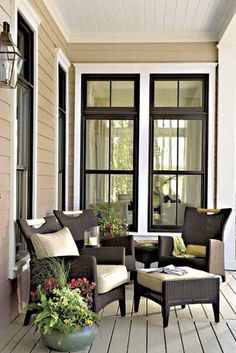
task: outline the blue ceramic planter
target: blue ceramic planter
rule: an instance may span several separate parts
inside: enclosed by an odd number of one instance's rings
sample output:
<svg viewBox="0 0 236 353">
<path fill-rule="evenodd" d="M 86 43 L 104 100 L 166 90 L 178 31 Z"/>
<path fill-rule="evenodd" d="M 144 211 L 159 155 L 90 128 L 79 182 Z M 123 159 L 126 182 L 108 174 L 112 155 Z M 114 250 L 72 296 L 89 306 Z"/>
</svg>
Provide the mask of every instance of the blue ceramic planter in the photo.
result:
<svg viewBox="0 0 236 353">
<path fill-rule="evenodd" d="M 45 344 L 46 345 L 51 348 L 55 350 L 63 352 L 72 351 L 77 351 L 85 349 L 88 345 L 92 344 L 96 336 L 97 332 L 97 326 L 95 325 L 91 325 L 93 326 L 88 326 L 83 328 L 79 331 L 72 333 L 73 334 L 62 335 L 57 331 L 55 330 L 51 332 L 52 333 L 46 335 L 42 335 L 42 338 Z"/>
</svg>

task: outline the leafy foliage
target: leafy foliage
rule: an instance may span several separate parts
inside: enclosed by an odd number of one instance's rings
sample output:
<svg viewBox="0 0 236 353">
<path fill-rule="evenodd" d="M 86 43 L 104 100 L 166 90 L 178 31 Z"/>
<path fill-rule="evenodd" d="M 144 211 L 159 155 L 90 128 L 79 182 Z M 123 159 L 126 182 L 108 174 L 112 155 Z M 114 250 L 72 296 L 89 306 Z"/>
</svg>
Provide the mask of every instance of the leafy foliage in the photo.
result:
<svg viewBox="0 0 236 353">
<path fill-rule="evenodd" d="M 31 292 L 31 302 L 28 309 L 36 311 L 35 323 L 37 330 L 44 334 L 50 333 L 53 330 L 57 330 L 61 335 L 72 333 L 79 330 L 83 327 L 99 323 L 99 316 L 91 310 L 93 299 L 93 291 L 96 285 L 94 282 L 90 283 L 87 278 L 71 279 L 68 283 L 68 277 L 70 269 L 69 265 L 65 264 L 64 260 L 55 259 L 51 259 L 35 260 L 33 264 L 33 269 L 32 273 L 33 281 L 37 290 Z"/>
<path fill-rule="evenodd" d="M 104 239 L 114 238 L 114 237 L 126 235 L 128 232 L 128 226 L 122 218 L 120 214 L 120 207 L 118 203 L 109 204 L 107 203 L 101 203 L 103 204 L 99 204 L 93 205 L 91 206 L 96 216 L 100 232 L 100 236 L 101 240 Z"/>
<path fill-rule="evenodd" d="M 68 334 L 79 330 L 83 327 L 99 323 L 99 316 L 88 308 L 88 307 L 78 288 L 72 289 L 68 286 L 60 288 L 53 288 L 49 294 L 44 291 L 40 285 L 39 285 L 37 289 L 34 303 L 29 305 L 30 309 L 36 309 L 37 311 L 35 322 L 36 327 L 41 333 L 45 334 L 49 333 L 53 330 L 57 330 L 60 334 Z"/>
<path fill-rule="evenodd" d="M 68 276 L 70 269 L 70 264 L 66 264 L 64 260 L 62 259 L 50 258 L 46 258 L 41 260 L 36 259 L 32 260 L 31 265 L 31 270 L 32 284 L 36 287 L 39 285 L 44 286 L 47 280 L 52 278 L 55 279 L 58 286 L 61 287 L 65 286 L 67 282 Z"/>
</svg>

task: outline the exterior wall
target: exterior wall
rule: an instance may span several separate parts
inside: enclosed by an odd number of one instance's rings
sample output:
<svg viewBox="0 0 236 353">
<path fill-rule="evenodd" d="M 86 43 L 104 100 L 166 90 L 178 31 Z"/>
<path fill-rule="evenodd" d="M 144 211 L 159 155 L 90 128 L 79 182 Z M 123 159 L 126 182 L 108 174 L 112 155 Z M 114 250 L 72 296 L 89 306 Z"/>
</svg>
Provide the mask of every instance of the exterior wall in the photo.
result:
<svg viewBox="0 0 236 353">
<path fill-rule="evenodd" d="M 68 59 L 73 63 L 147 63 L 168 63 L 168 62 L 172 63 L 211 62 L 217 62 L 218 58 L 216 43 L 87 43 L 68 43 Z M 70 115 L 71 119 L 70 126 L 70 160 L 69 195 L 69 208 L 73 208 L 73 179 L 72 175 L 74 162 L 73 163 L 74 155 L 74 104 L 74 73 L 71 68 L 70 83 Z"/>
<path fill-rule="evenodd" d="M 42 0 L 29 0 L 29 2 L 41 19 L 38 34 L 38 83 L 38 118 L 37 137 L 38 141 L 37 154 L 38 161 L 37 166 L 38 173 L 37 178 L 37 208 L 36 216 L 40 217 L 52 212 L 55 206 L 55 114 L 56 110 L 55 103 L 55 96 L 56 92 L 55 81 L 55 47 L 61 48 L 67 54 L 67 44 L 62 34 L 49 14 Z M 27 271 L 23 272 L 14 280 L 8 280 L 9 252 L 9 233 L 11 200 L 10 195 L 12 149 L 11 131 L 13 124 L 12 112 L 15 107 L 13 107 L 13 90 L 9 90 L 0 88 L 0 215 L 0 309 L 1 319 L 0 326 L 4 326 L 16 317 L 22 306 L 24 306 L 28 298 L 29 277 Z M 2 25 L 3 21 L 11 22 L 11 17 L 14 10 L 11 0 L 1 0 L 0 5 L 0 30 L 2 30 Z"/>
<path fill-rule="evenodd" d="M 67 49 L 67 44 L 62 34 L 50 15 L 47 10 L 42 0 L 31 0 L 31 3 L 41 18 L 41 23 L 39 28 L 38 41 L 38 116 L 38 151 L 37 199 L 37 216 L 40 217 L 50 213 L 55 207 L 55 120 L 55 114 L 56 110 L 55 106 L 56 96 L 55 73 L 57 68 L 55 68 L 55 48 L 61 48 L 66 55 Z"/>
<path fill-rule="evenodd" d="M 10 181 L 11 159 L 11 130 L 12 126 L 11 115 L 11 104 L 13 97 L 12 91 L 0 88 L 0 216 L 0 292 L 0 299 L 1 325 L 4 325 L 4 318 L 12 320 L 17 312 L 17 297 L 16 293 L 17 281 L 8 281 L 8 260 L 9 238 L 10 200 Z M 2 31 L 2 25 L 3 21 L 8 21 L 10 24 L 11 18 L 11 14 L 10 1 L 5 0 L 0 2 L 0 31 Z"/>
</svg>

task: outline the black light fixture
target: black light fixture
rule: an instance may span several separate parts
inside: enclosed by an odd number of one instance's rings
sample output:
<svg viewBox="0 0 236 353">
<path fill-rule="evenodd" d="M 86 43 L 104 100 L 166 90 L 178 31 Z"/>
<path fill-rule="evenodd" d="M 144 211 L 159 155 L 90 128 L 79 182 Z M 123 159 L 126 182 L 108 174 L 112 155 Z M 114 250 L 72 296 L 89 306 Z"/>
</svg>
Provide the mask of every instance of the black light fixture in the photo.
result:
<svg viewBox="0 0 236 353">
<path fill-rule="evenodd" d="M 17 47 L 13 42 L 10 32 L 10 26 L 7 22 L 3 22 L 3 31 L 0 35 L 0 87 L 11 88 L 15 88 L 17 83 L 18 76 L 20 72 L 22 65 L 24 59 Z"/>
</svg>

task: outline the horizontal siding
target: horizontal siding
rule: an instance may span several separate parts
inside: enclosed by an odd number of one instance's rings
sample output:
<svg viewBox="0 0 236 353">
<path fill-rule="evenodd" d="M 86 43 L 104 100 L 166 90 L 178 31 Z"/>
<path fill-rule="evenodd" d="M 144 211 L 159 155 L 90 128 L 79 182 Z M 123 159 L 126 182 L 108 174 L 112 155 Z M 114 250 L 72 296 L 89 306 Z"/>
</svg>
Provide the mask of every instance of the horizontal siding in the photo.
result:
<svg viewBox="0 0 236 353">
<path fill-rule="evenodd" d="M 38 35 L 38 108 L 38 159 L 37 206 L 37 216 L 40 217 L 51 212 L 54 207 L 55 187 L 55 183 L 54 179 L 55 175 L 55 127 L 56 111 L 55 106 L 56 96 L 55 75 L 56 71 L 55 64 L 55 48 L 61 48 L 66 54 L 67 50 L 67 44 L 63 36 L 58 27 L 47 10 L 42 0 L 30 0 L 35 9 L 38 13 L 41 19 Z"/>
<path fill-rule="evenodd" d="M 84 44 L 82 43 L 72 43 L 68 45 L 68 56 L 71 62 L 217 62 L 217 51 L 215 43 L 99 43 Z"/>
<path fill-rule="evenodd" d="M 9 233 L 10 215 L 10 169 L 11 135 L 11 107 L 12 91 L 7 89 L 0 88 L 0 215 L 1 213 L 0 222 L 0 315 L 1 317 L 0 328 L 7 324 L 16 316 L 18 312 L 16 296 L 18 292 L 14 291 L 11 295 L 14 284 L 8 280 Z M 11 5 L 9 0 L 1 0 L 0 5 L 0 31 L 2 31 L 2 25 L 3 21 L 8 21 L 10 24 L 10 7 Z M 12 295 L 14 298 L 14 303 L 12 303 Z"/>
</svg>

